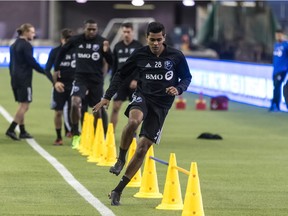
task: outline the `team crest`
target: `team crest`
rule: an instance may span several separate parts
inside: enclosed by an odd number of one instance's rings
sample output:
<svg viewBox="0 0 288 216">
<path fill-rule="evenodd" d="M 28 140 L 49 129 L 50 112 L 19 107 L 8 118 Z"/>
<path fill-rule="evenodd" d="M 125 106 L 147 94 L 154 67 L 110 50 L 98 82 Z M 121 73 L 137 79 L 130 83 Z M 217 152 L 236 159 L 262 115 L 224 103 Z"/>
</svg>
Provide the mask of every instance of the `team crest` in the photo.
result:
<svg viewBox="0 0 288 216">
<path fill-rule="evenodd" d="M 99 50 L 99 45 L 97 44 L 93 44 L 92 50 L 95 51 Z"/>
<path fill-rule="evenodd" d="M 173 65 L 171 61 L 165 61 L 164 64 L 164 68 L 168 70 L 170 70 L 171 69 Z"/>
</svg>

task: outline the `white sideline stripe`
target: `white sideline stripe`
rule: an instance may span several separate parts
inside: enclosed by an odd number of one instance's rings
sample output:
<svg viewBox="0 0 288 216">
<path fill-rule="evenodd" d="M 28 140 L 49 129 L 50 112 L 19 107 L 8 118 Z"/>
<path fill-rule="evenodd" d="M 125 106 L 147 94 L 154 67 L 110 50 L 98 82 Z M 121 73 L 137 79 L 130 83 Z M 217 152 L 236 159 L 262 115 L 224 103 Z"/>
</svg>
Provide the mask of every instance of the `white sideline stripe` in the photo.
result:
<svg viewBox="0 0 288 216">
<path fill-rule="evenodd" d="M 56 158 L 51 155 L 45 150 L 33 139 L 26 139 L 27 143 L 37 152 L 44 158 L 55 168 L 68 184 L 72 186 L 85 200 L 89 203 L 103 216 L 115 216 L 115 214 L 95 197 L 94 197 L 92 193 L 85 188 L 65 167 L 65 166 L 60 163 Z M 8 122 L 12 122 L 13 120 L 12 116 L 0 105 L 0 112 L 3 116 Z M 19 131 L 18 127 L 16 131 Z"/>
</svg>

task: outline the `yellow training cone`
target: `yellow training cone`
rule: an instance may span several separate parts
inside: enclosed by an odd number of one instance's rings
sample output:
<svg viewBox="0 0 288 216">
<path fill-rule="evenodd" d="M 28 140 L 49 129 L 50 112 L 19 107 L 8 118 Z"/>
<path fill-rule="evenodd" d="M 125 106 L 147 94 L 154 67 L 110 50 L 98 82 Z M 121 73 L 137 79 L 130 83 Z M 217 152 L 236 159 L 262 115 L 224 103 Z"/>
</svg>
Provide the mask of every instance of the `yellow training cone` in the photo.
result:
<svg viewBox="0 0 288 216">
<path fill-rule="evenodd" d="M 97 124 L 94 138 L 92 148 L 92 154 L 89 156 L 87 161 L 90 162 L 96 162 L 98 163 L 101 159 L 102 156 L 103 158 L 104 144 L 105 140 L 104 135 L 103 123 L 101 118 L 98 118 L 97 120 Z"/>
<path fill-rule="evenodd" d="M 116 149 L 115 141 L 114 128 L 112 123 L 109 123 L 108 128 L 106 135 L 105 145 L 104 150 L 104 152 L 103 156 L 100 161 L 97 165 L 102 166 L 110 166 L 114 165 L 117 160 Z"/>
<path fill-rule="evenodd" d="M 197 216 L 204 216 L 204 211 L 202 201 L 202 197 L 201 193 L 200 184 L 197 167 L 197 163 L 192 161 L 191 165 L 186 192 L 185 196 L 184 205 L 182 213 L 182 216 L 192 216 L 190 215 Z"/>
<path fill-rule="evenodd" d="M 177 167 L 176 157 L 174 153 L 170 154 L 169 164 L 167 172 L 165 185 L 163 194 L 163 198 L 161 204 L 156 207 L 156 209 L 171 210 L 182 210 L 183 208 L 183 203 L 179 178 L 178 172 L 179 171 L 173 167 Z"/>
<path fill-rule="evenodd" d="M 128 187 L 140 187 L 141 185 L 141 168 L 140 168 L 130 181 L 127 186 Z M 137 145 L 136 138 L 134 137 L 131 144 L 129 148 L 128 157 L 127 164 L 126 162 L 126 167 L 127 167 L 130 161 L 135 153 Z"/>
<path fill-rule="evenodd" d="M 144 167 L 143 176 L 139 192 L 134 195 L 134 197 L 143 198 L 162 198 L 163 195 L 159 192 L 158 181 L 157 177 L 155 161 L 151 159 L 150 160 L 150 156 L 154 157 L 154 153 L 153 146 L 151 146 L 146 155 Z"/>
<path fill-rule="evenodd" d="M 89 115 L 91 115 L 87 112 L 85 112 L 84 115 L 83 125 L 81 133 L 81 137 L 79 146 L 77 146 L 73 148 L 78 149 L 81 154 L 83 154 L 83 152 L 85 148 L 85 144 L 87 139 L 87 135 L 89 122 Z"/>
<path fill-rule="evenodd" d="M 84 131 L 81 135 L 80 145 L 81 145 L 82 135 L 83 137 L 83 149 L 82 147 L 80 152 L 80 148 L 79 147 L 79 151 L 82 155 L 87 156 L 91 153 L 90 152 L 89 150 L 91 145 L 91 134 L 94 133 L 93 119 L 94 119 L 93 115 L 92 114 L 88 114 L 87 116 L 86 125 L 82 127 L 86 127 L 83 129 Z"/>
</svg>

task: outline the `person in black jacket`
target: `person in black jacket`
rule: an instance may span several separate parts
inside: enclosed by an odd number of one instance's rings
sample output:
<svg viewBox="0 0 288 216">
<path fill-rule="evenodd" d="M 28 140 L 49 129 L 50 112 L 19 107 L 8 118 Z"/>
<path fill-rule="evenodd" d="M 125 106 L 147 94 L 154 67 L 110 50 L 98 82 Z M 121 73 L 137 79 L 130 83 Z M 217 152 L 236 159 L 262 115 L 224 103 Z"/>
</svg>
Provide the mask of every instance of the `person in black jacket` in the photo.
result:
<svg viewBox="0 0 288 216">
<path fill-rule="evenodd" d="M 133 27 L 132 23 L 123 23 L 121 27 L 123 40 L 119 41 L 115 46 L 113 50 L 113 55 L 114 59 L 112 71 L 112 74 L 111 81 L 119 68 L 120 69 L 123 66 L 125 62 L 135 49 L 142 47 L 142 44 L 138 41 L 133 39 L 134 34 Z M 122 105 L 122 103 L 128 99 L 131 101 L 132 99 L 132 95 L 137 86 L 137 78 L 131 75 L 122 85 L 113 98 L 112 111 L 110 121 L 113 125 L 115 130 L 118 120 L 119 111 Z"/>
<path fill-rule="evenodd" d="M 71 101 L 71 97 L 72 83 L 73 83 L 76 64 L 75 59 L 75 53 L 73 49 L 71 49 L 67 52 L 65 57 L 60 64 L 61 75 L 55 72 L 53 74 L 53 78 L 56 85 L 61 85 L 64 91 L 58 92 L 55 87 L 53 90 L 53 96 L 51 104 L 51 108 L 55 110 L 54 123 L 57 137 L 55 141 L 54 140 L 54 145 L 62 145 L 63 141 L 61 133 L 62 122 L 63 110 L 66 105 L 67 113 L 70 109 Z M 62 46 L 69 40 L 73 33 L 71 29 L 66 28 L 61 30 L 61 43 L 58 47 L 53 48 L 49 54 L 48 60 L 45 67 L 45 71 L 50 72 L 55 62 L 55 60 Z M 68 138 L 70 133 L 71 129 L 69 131 L 70 123 L 69 113 L 67 116 L 69 118 L 64 118 L 64 127 L 66 131 L 66 135 Z"/>
<path fill-rule="evenodd" d="M 74 48 L 76 55 L 76 61 L 75 78 L 72 89 L 71 110 L 72 134 L 73 132 L 72 148 L 74 149 L 78 147 L 80 142 L 80 133 L 78 127 L 78 123 L 81 117 L 80 113 L 82 100 L 87 99 L 87 104 L 91 107 L 100 101 L 103 95 L 104 77 L 103 70 L 104 59 L 109 65 L 113 65 L 113 60 L 112 53 L 109 46 L 109 42 L 104 38 L 97 34 L 98 30 L 97 23 L 93 20 L 87 20 L 84 24 L 84 33 L 82 34 L 71 37 L 65 45 L 61 47 L 60 51 L 55 63 L 55 71 L 60 71 L 60 64 L 65 55 L 70 49 Z M 106 111 L 102 109 L 100 114 L 95 115 L 95 122 L 100 116 L 103 120 L 104 131 L 107 131 L 108 120 Z"/>
<path fill-rule="evenodd" d="M 141 166 L 148 150 L 153 143 L 159 144 L 162 131 L 162 127 L 167 114 L 173 103 L 175 96 L 182 94 L 188 87 L 192 79 L 186 59 L 182 52 L 166 45 L 165 43 L 165 29 L 162 23 L 157 22 L 153 22 L 148 25 L 146 38 L 148 45 L 134 51 L 114 77 L 109 87 L 101 101 L 93 107 L 93 112 L 97 112 L 103 106 L 108 106 L 112 97 L 121 85 L 121 83 L 135 71 L 137 71 L 138 79 L 137 88 L 133 95 L 133 99 L 126 109 L 125 114 L 129 119 L 127 125 L 124 127 L 121 139 L 119 156 L 115 165 L 111 167 L 109 171 L 118 176 L 124 166 L 127 151 L 132 141 L 135 132 L 140 124 L 143 123 L 139 134 L 140 138 L 134 155 L 128 165 L 125 173 L 116 187 L 110 192 L 111 205 L 120 205 L 120 197 L 123 190 Z"/>
<path fill-rule="evenodd" d="M 33 40 L 35 35 L 35 29 L 32 24 L 27 23 L 22 25 L 18 30 L 17 28 L 18 37 L 14 43 L 10 47 L 10 60 L 9 67 L 11 79 L 11 84 L 13 91 L 15 99 L 19 104 L 19 106 L 14 118 L 14 119 L 6 132 L 7 136 L 14 140 L 24 139 L 29 138 L 33 138 L 25 129 L 24 123 L 25 115 L 29 108 L 29 105 L 32 101 L 32 70 L 34 69 L 40 73 L 46 75 L 53 84 L 53 81 L 51 73 L 46 73 L 43 68 L 39 65 L 33 56 L 33 48 L 29 41 Z M 18 124 L 20 128 L 20 134 L 18 138 L 15 132 L 15 129 Z"/>
</svg>

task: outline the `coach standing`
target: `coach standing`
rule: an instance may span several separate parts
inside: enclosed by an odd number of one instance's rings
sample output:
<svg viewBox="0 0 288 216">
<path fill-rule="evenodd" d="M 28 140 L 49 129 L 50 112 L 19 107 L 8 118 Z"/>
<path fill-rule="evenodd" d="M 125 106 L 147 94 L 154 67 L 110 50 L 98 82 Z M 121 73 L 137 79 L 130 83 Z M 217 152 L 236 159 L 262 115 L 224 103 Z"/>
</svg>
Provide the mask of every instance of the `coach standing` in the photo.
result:
<svg viewBox="0 0 288 216">
<path fill-rule="evenodd" d="M 277 30 L 275 34 L 275 37 L 276 41 L 274 45 L 273 58 L 273 82 L 274 88 L 273 93 L 273 97 L 271 102 L 271 106 L 269 110 L 271 112 L 275 112 L 280 111 L 281 93 L 281 87 L 284 80 L 286 76 L 288 69 L 288 42 L 284 40 L 284 35 L 282 30 Z"/>
<path fill-rule="evenodd" d="M 33 137 L 25 130 L 24 123 L 24 117 L 29 108 L 29 105 L 32 101 L 32 70 L 34 69 L 40 73 L 45 74 L 49 79 L 53 83 L 52 75 L 49 73 L 45 73 L 44 69 L 39 65 L 33 56 L 33 48 L 29 41 L 33 41 L 35 34 L 35 28 L 31 24 L 27 23 L 22 25 L 18 30 L 17 28 L 18 37 L 15 42 L 11 45 L 10 50 L 10 62 L 9 67 L 11 79 L 11 84 L 13 91 L 15 99 L 19 104 L 19 106 L 13 121 L 6 132 L 7 136 L 14 140 L 24 139 Z M 20 128 L 20 133 L 19 138 L 16 136 L 15 129 L 18 124 Z"/>
</svg>

